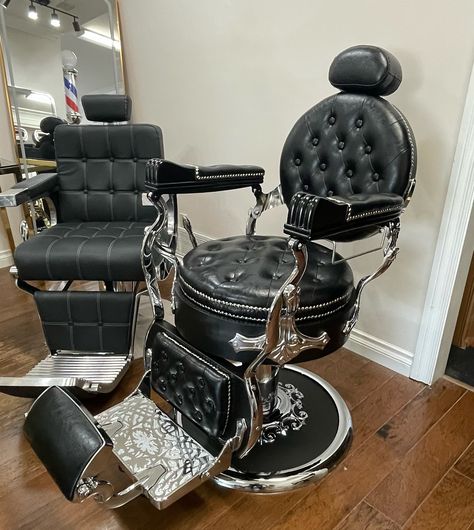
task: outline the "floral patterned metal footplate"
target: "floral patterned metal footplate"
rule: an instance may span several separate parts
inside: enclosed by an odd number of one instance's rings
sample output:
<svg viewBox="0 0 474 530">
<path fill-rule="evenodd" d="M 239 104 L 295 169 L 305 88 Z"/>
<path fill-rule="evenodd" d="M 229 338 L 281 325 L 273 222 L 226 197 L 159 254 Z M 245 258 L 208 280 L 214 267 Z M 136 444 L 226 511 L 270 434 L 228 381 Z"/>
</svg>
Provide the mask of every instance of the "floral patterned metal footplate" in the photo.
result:
<svg viewBox="0 0 474 530">
<path fill-rule="evenodd" d="M 113 451 L 131 474 L 138 480 L 142 480 L 150 500 L 160 506 L 186 493 L 186 485 L 212 467 L 217 459 L 199 444 L 143 394 L 138 393 L 129 397 L 119 404 L 96 416 L 97 420 L 113 441 Z"/>
</svg>

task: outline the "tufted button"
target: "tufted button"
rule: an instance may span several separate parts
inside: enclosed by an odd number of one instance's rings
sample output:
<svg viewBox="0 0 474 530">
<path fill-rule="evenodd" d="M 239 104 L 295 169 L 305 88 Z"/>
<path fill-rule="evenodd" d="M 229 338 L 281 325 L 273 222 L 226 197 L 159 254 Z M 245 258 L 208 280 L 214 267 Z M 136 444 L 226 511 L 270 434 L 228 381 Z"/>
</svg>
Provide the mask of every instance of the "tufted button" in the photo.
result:
<svg viewBox="0 0 474 530">
<path fill-rule="evenodd" d="M 168 355 L 166 351 L 165 350 L 161 350 L 160 355 L 161 359 L 165 361 L 168 359 Z"/>
<path fill-rule="evenodd" d="M 200 377 L 198 379 L 198 385 L 200 388 L 204 388 L 205 384 L 204 378 Z"/>
<path fill-rule="evenodd" d="M 179 373 L 184 373 L 184 366 L 182 362 L 178 362 L 176 366 Z"/>
<path fill-rule="evenodd" d="M 159 387 L 164 393 L 167 389 L 167 386 L 165 382 L 163 381 L 161 382 L 160 382 L 158 386 L 159 386 Z"/>
<path fill-rule="evenodd" d="M 109 161 L 110 160 L 112 162 L 114 162 L 115 158 L 114 160 L 114 157 L 110 157 Z"/>
<path fill-rule="evenodd" d="M 193 413 L 193 415 L 194 419 L 199 422 L 201 422 L 203 418 L 203 416 L 201 412 L 197 410 Z"/>
<path fill-rule="evenodd" d="M 346 171 L 346 175 L 349 179 L 350 178 L 353 176 L 353 171 L 349 169 Z"/>
<path fill-rule="evenodd" d="M 177 373 L 175 372 L 169 372 L 169 376 L 168 376 L 170 381 L 175 382 L 177 379 Z"/>
<path fill-rule="evenodd" d="M 303 189 L 304 191 L 308 191 L 309 187 L 308 184 L 304 184 Z"/>
<path fill-rule="evenodd" d="M 212 412 L 215 408 L 214 402 L 209 398 L 205 400 L 205 407 L 208 412 Z"/>
<path fill-rule="evenodd" d="M 369 145 L 368 144 L 365 148 L 365 152 L 368 154 L 371 153 L 372 149 L 373 148 Z"/>
<path fill-rule="evenodd" d="M 334 192 L 331 190 L 330 189 L 327 193 L 327 196 L 330 197 L 334 195 Z"/>
<path fill-rule="evenodd" d="M 191 396 L 194 396 L 196 394 L 196 390 L 194 386 L 190 386 L 189 388 L 188 386 L 188 391 Z"/>
<path fill-rule="evenodd" d="M 345 143 L 342 141 L 341 140 L 338 144 L 338 148 L 341 150 L 343 150 L 345 146 Z"/>
<path fill-rule="evenodd" d="M 363 124 L 363 120 L 362 119 L 358 119 L 355 123 L 357 128 L 363 127 L 362 126 Z"/>
<path fill-rule="evenodd" d="M 296 158 L 294 161 L 294 162 L 296 166 L 300 166 L 301 164 L 301 160 L 300 158 Z"/>
<path fill-rule="evenodd" d="M 327 164 L 325 163 L 321 163 L 320 166 L 319 166 L 322 171 L 326 170 L 327 166 Z"/>
<path fill-rule="evenodd" d="M 374 181 L 378 181 L 380 177 L 378 173 L 374 173 L 372 177 L 372 178 Z"/>
<path fill-rule="evenodd" d="M 328 122 L 331 126 L 332 125 L 335 123 L 336 119 L 334 116 L 330 116 L 328 120 Z"/>
<path fill-rule="evenodd" d="M 176 400 L 179 405 L 182 405 L 183 403 L 183 397 L 179 394 L 177 394 L 176 399 Z"/>
<path fill-rule="evenodd" d="M 313 138 L 312 140 L 312 144 L 313 146 L 317 146 L 319 143 L 319 139 L 317 138 Z"/>
</svg>

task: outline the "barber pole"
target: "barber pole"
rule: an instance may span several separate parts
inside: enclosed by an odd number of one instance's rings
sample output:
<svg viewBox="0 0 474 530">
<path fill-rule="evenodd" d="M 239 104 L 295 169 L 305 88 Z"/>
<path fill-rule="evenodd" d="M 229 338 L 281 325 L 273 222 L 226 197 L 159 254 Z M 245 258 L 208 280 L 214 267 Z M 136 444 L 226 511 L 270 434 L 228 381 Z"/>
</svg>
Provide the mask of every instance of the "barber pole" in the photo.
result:
<svg viewBox="0 0 474 530">
<path fill-rule="evenodd" d="M 64 50 L 62 54 L 64 87 L 65 91 L 66 114 L 66 118 L 69 123 L 77 124 L 81 122 L 81 116 L 79 110 L 77 89 L 76 86 L 76 79 L 78 71 L 75 67 L 77 63 L 77 56 L 71 50 Z"/>
</svg>

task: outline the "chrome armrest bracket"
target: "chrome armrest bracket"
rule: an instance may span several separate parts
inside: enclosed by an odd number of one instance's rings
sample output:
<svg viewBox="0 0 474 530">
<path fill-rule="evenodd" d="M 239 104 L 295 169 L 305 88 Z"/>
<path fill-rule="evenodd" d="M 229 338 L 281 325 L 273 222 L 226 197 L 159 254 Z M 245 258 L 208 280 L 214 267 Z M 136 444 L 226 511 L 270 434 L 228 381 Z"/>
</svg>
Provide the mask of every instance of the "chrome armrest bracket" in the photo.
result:
<svg viewBox="0 0 474 530">
<path fill-rule="evenodd" d="M 157 210 L 157 218 L 151 226 L 146 228 L 141 253 L 142 267 L 155 318 L 163 319 L 164 309 L 159 287 L 159 281 L 167 278 L 174 268 L 177 274 L 178 259 L 176 255 L 177 233 L 177 201 L 175 195 L 169 195 L 159 196 L 152 192 L 147 195 Z"/>
<path fill-rule="evenodd" d="M 383 248 L 383 260 L 379 267 L 372 273 L 360 279 L 355 291 L 355 299 L 354 306 L 351 318 L 346 323 L 343 329 L 344 334 L 349 334 L 352 330 L 357 322 L 359 316 L 361 296 L 363 291 L 367 284 L 378 277 L 389 268 L 397 256 L 399 249 L 397 246 L 397 242 L 400 229 L 400 222 L 398 219 L 390 223 L 385 229 L 385 245 Z"/>
<path fill-rule="evenodd" d="M 281 184 L 268 193 L 262 192 L 261 186 L 260 185 L 253 187 L 253 192 L 256 198 L 256 205 L 250 209 L 248 215 L 246 229 L 246 235 L 254 235 L 256 226 L 257 219 L 266 211 L 275 207 L 283 205 L 284 203 L 281 187 Z"/>
</svg>

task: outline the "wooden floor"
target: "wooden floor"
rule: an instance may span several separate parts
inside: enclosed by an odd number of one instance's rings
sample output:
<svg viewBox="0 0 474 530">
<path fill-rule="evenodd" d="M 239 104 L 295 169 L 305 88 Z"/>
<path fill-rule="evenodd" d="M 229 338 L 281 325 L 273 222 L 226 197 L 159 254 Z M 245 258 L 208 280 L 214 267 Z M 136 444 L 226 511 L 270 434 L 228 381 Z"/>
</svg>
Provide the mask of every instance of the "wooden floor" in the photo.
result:
<svg viewBox="0 0 474 530">
<path fill-rule="evenodd" d="M 474 394 L 446 380 L 440 380 L 430 389 L 345 350 L 340 351 L 326 358 L 305 365 L 328 380 L 344 397 L 352 412 L 355 436 L 350 451 L 338 467 L 317 485 L 281 495 L 260 496 L 219 489 L 210 483 L 205 484 L 168 509 L 159 513 L 142 497 L 115 511 L 107 511 L 90 500 L 81 505 L 72 505 L 65 501 L 30 449 L 22 434 L 23 415 L 32 401 L 0 395 L 0 530 L 23 529 L 167 529 L 342 529 L 347 530 L 370 529 L 474 529 Z M 16 290 L 5 270 L 0 270 L 0 374 L 23 374 L 46 353 L 34 306 L 29 296 Z M 141 372 L 141 362 L 137 360 L 118 390 L 108 398 L 90 401 L 88 405 L 94 414 L 118 401 L 132 389 Z"/>
</svg>

